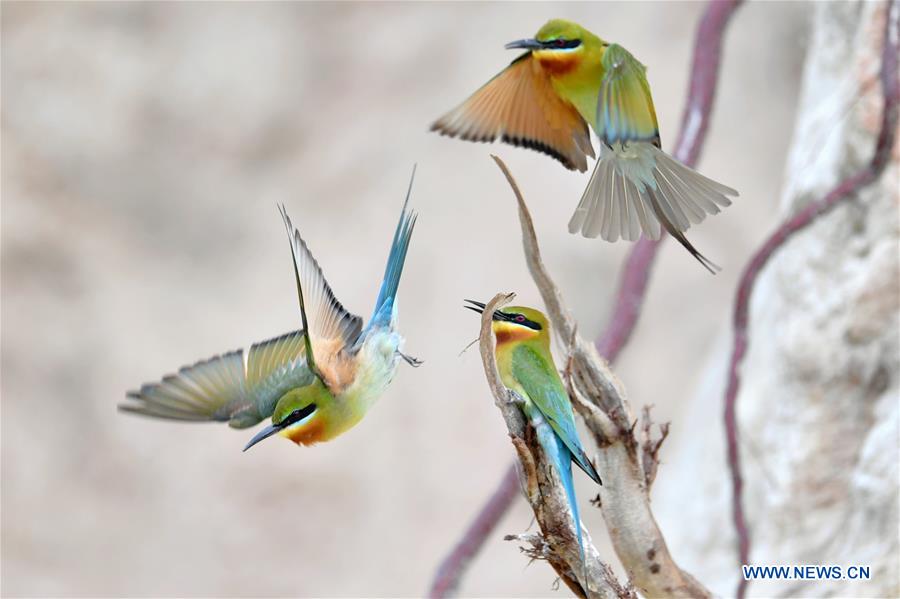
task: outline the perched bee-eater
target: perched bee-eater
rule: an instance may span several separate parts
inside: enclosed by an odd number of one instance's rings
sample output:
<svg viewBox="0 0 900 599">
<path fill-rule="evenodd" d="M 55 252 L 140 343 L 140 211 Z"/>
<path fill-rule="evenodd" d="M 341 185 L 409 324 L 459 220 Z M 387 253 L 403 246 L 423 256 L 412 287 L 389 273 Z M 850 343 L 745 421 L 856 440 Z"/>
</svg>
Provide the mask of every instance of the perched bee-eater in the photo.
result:
<svg viewBox="0 0 900 599">
<path fill-rule="evenodd" d="M 552 357 L 550 339 L 549 321 L 540 311 L 526 307 L 507 307 L 492 314 L 492 329 L 496 338 L 495 354 L 498 371 L 505 386 L 522 397 L 524 414 L 535 426 L 541 447 L 556 466 L 572 512 L 583 563 L 584 549 L 579 512 L 574 489 L 571 464 L 575 462 L 596 484 L 602 484 L 600 477 L 584 451 L 577 434 L 571 402 Z M 464 300 L 473 305 L 464 307 L 479 313 L 483 312 L 486 304 L 470 300 Z M 543 420 L 549 427 L 538 425 Z"/>
<path fill-rule="evenodd" d="M 315 259 L 282 206 L 280 211 L 289 237 L 303 329 L 252 345 L 245 361 L 243 350 L 234 351 L 180 369 L 178 374 L 164 377 L 161 382 L 143 385 L 139 391 L 127 393 L 134 402 L 119 406 L 123 411 L 160 418 L 187 421 L 222 421 L 237 429 L 253 426 L 271 416 L 271 423 L 252 438 L 244 450 L 277 432 L 298 444 L 307 445 L 332 439 L 357 424 L 389 385 L 401 359 L 416 367 L 419 361 L 402 353 L 403 338 L 397 331 L 397 291 L 416 217 L 416 213 L 408 209 L 409 190 L 391 246 L 383 280 L 371 319 L 364 329 L 360 317 L 347 311 L 336 298 Z"/>
<path fill-rule="evenodd" d="M 662 151 L 655 110 L 644 66 L 621 46 L 606 42 L 575 23 L 555 18 L 544 25 L 533 39 L 523 39 L 506 44 L 506 48 L 527 50 L 462 104 L 435 122 L 431 130 L 470 141 L 490 142 L 496 139 L 549 154 L 570 169 L 587 170 L 587 156 L 594 157 L 588 124 L 600 139 L 600 156 L 583 196 L 569 223 L 569 231 L 591 238 L 638 240 L 641 231 L 651 239 L 658 239 L 663 228 L 711 272 L 719 268 L 699 253 L 683 234 L 689 227 L 731 203 L 729 196 L 738 196 L 736 191 L 701 175 Z"/>
</svg>

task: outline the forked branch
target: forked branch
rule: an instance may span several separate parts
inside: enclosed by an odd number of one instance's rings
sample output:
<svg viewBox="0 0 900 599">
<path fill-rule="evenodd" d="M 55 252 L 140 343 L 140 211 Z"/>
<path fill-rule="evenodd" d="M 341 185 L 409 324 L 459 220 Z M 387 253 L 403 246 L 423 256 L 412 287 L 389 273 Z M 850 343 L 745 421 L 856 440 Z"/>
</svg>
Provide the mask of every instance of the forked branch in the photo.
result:
<svg viewBox="0 0 900 599">
<path fill-rule="evenodd" d="M 658 445 L 643 453 L 624 388 L 592 344 L 578 336 L 575 322 L 566 307 L 561 293 L 543 264 L 531 217 L 517 184 L 502 160 L 493 156 L 513 189 L 518 205 L 526 262 L 543 299 L 552 327 L 562 345 L 570 347 L 569 378 L 574 391 L 572 399 L 599 446 L 598 469 L 605 480 L 600 492 L 602 511 L 616 554 L 628 573 L 632 584 L 645 596 L 672 596 L 709 597 L 710 592 L 675 563 L 650 509 L 648 482 L 655 476 Z M 555 551 L 563 541 L 560 556 L 578 555 L 577 541 L 570 535 L 559 537 L 551 546 Z M 564 499 L 560 505 L 537 504 L 527 484 L 527 495 L 537 517 L 540 510 L 545 513 L 560 509 L 568 517 Z M 482 344 L 485 345 L 485 327 L 491 323 L 483 320 Z M 593 580 L 599 590 L 604 581 Z M 556 488 L 559 498 L 564 498 L 561 488 Z M 489 318 L 492 310 L 485 309 L 485 318 Z M 591 547 L 589 552 L 592 558 L 597 552 Z M 524 454 L 517 443 L 520 460 Z"/>
</svg>

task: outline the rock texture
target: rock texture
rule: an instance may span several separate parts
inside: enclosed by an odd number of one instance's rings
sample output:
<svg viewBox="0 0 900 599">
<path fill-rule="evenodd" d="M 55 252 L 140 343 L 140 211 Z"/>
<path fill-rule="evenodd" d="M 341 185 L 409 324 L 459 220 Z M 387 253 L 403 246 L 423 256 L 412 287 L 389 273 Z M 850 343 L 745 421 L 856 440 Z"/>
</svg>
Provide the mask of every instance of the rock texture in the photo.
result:
<svg viewBox="0 0 900 599">
<path fill-rule="evenodd" d="M 745 501 L 753 545 L 751 559 L 754 564 L 870 565 L 872 580 L 756 581 L 749 586 L 751 596 L 899 596 L 898 541 L 898 472 L 900 349 L 900 308 L 898 198 L 898 154 L 897 147 L 882 178 L 790 240 L 773 258 L 759 279 L 751 302 L 750 347 L 742 369 L 743 386 L 737 400 L 745 480 Z M 881 91 L 878 79 L 886 6 L 882 3 L 820 3 L 816 8 L 779 219 L 822 197 L 841 180 L 870 161 L 881 113 Z M 698 525 L 692 530 L 676 527 L 670 542 L 686 550 L 678 556 L 699 578 L 724 595 L 733 594 L 739 573 L 730 510 L 730 486 L 727 482 L 722 439 L 698 434 L 684 441 L 667 459 L 699 482 L 697 486 L 659 485 L 656 506 L 673 519 L 675 506 L 685 506 Z M 704 430 L 712 413 L 721 414 L 721 383 L 728 352 L 719 345 L 709 379 L 690 410 L 688 429 Z"/>
</svg>

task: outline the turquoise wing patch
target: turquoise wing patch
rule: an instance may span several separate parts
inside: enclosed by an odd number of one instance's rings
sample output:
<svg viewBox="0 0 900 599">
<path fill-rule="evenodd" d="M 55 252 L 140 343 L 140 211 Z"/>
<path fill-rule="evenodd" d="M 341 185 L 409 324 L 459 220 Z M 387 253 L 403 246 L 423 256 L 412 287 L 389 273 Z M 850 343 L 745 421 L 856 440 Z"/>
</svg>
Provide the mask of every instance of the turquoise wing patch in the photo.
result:
<svg viewBox="0 0 900 599">
<path fill-rule="evenodd" d="M 625 49 L 617 44 L 613 44 L 606 48 L 602 60 L 604 75 L 598 100 L 597 116 L 598 136 L 608 145 L 630 141 L 659 142 L 658 125 L 649 85 L 646 76 L 646 67 Z"/>
</svg>

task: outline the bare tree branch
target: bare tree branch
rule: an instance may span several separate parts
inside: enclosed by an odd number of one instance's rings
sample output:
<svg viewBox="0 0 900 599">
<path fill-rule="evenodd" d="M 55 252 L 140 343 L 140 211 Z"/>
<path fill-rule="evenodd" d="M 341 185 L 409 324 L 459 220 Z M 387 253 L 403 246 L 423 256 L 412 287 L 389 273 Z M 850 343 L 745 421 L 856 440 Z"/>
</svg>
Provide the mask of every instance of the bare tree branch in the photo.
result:
<svg viewBox="0 0 900 599">
<path fill-rule="evenodd" d="M 574 321 L 566 308 L 561 294 L 543 264 L 529 212 L 517 185 L 502 160 L 493 157 L 509 182 L 517 199 L 527 264 L 544 302 L 553 329 L 563 344 L 572 341 L 571 377 L 577 392 L 572 398 L 599 447 L 598 466 L 607 482 L 600 488 L 601 508 L 616 553 L 636 588 L 646 596 L 670 596 L 709 597 L 711 593 L 691 576 L 679 568 L 670 554 L 650 508 L 646 474 L 642 468 L 634 429 L 636 422 L 632 417 L 623 386 L 597 352 L 593 344 L 577 336 Z"/>
<path fill-rule="evenodd" d="M 763 244 L 744 269 L 738 288 L 733 315 L 734 336 L 727 386 L 724 399 L 724 418 L 727 440 L 727 456 L 732 488 L 732 517 L 738 539 L 738 554 L 740 563 L 748 564 L 750 560 L 750 538 L 742 501 L 743 482 L 739 446 L 739 433 L 736 420 L 736 402 L 740 386 L 740 368 L 748 347 L 749 303 L 757 277 L 774 254 L 795 235 L 806 228 L 843 201 L 856 196 L 861 189 L 877 180 L 887 165 L 896 140 L 900 94 L 898 79 L 898 62 L 900 30 L 900 2 L 894 0 L 887 3 L 880 77 L 883 97 L 882 121 L 873 156 L 868 165 L 841 182 L 819 201 L 812 202 L 781 225 Z M 740 599 L 745 595 L 748 582 L 741 577 L 736 594 Z"/>
</svg>

